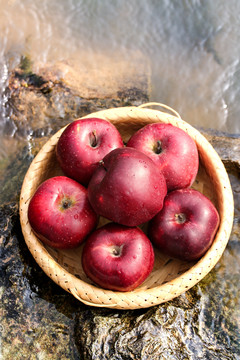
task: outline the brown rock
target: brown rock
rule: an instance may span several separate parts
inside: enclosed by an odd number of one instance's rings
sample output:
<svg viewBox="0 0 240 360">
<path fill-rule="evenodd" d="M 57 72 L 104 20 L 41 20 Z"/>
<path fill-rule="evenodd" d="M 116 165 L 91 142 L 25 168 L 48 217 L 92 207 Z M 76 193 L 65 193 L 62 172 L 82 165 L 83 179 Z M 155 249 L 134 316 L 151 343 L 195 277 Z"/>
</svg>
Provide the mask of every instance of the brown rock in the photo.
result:
<svg viewBox="0 0 240 360">
<path fill-rule="evenodd" d="M 90 53 L 85 52 L 81 58 L 46 65 L 36 64 L 37 72 L 40 76 L 49 81 L 55 82 L 61 82 L 71 90 L 72 94 L 80 96 L 86 99 L 102 99 L 107 98 L 116 99 L 120 99 L 122 92 L 135 88 L 145 94 L 149 94 L 149 90 L 150 68 L 147 59 L 140 52 L 136 52 L 130 56 L 131 62 L 121 58 L 121 54 L 115 54 L 114 59 L 107 54 L 103 53 Z"/>
<path fill-rule="evenodd" d="M 212 145 L 215 149 L 219 155 L 224 164 L 225 164 L 226 168 L 230 170 L 230 169 L 235 170 L 240 172 L 240 137 L 234 136 L 227 134 L 221 134 L 218 132 L 214 132 L 213 130 L 205 131 L 203 129 L 202 133 Z"/>
</svg>

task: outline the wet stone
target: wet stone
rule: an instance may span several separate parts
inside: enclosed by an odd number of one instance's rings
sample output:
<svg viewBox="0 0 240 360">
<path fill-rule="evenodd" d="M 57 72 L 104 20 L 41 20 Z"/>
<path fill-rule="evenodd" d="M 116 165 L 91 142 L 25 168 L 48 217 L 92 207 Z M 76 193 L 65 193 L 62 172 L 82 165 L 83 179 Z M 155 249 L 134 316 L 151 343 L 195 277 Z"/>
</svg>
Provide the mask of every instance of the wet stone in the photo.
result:
<svg viewBox="0 0 240 360">
<path fill-rule="evenodd" d="M 67 123 L 68 118 L 83 115 L 100 109 L 145 101 L 136 90 L 129 90 L 124 95 L 119 88 L 118 98 L 107 98 L 84 99 L 76 95 L 77 88 L 74 89 L 74 95 L 61 84 L 56 82 L 56 93 L 50 75 L 39 74 L 44 80 L 31 78 L 32 70 L 26 65 L 18 71 L 27 73 L 19 79 L 26 82 L 28 86 L 11 89 L 8 103 L 24 104 L 17 115 L 12 107 L 13 120 L 18 126 L 13 138 L 6 131 L 5 135 L 14 150 L 8 158 L 2 161 L 0 169 L 0 244 L 1 298 L 0 307 L 1 355 L 4 360 L 30 359 L 116 360 L 146 359 L 181 360 L 190 359 L 231 360 L 240 359 L 240 283 L 239 279 L 240 267 L 240 204 L 239 138 L 208 132 L 204 134 L 219 153 L 228 171 L 233 190 L 235 202 L 234 226 L 226 250 L 218 263 L 210 273 L 198 284 L 181 296 L 169 302 L 147 309 L 124 311 L 90 307 L 81 303 L 54 283 L 35 262 L 24 241 L 21 231 L 18 210 L 18 199 L 23 178 L 31 161 L 51 134 Z M 35 101 L 38 97 L 45 115 L 37 120 L 37 115 L 30 108 L 30 99 Z M 26 102 L 27 92 L 30 96 Z M 23 94 L 20 101 L 19 94 Z"/>
<path fill-rule="evenodd" d="M 92 112 L 107 108 L 131 105 L 138 105 L 148 101 L 149 87 L 149 75 L 148 64 L 145 59 L 138 55 L 138 66 L 137 68 L 125 61 L 118 60 L 109 62 L 108 58 L 98 54 L 97 68 L 93 66 L 87 73 L 85 63 L 69 61 L 52 64 L 37 64 L 33 65 L 28 57 L 23 57 L 19 67 L 13 70 L 10 75 L 8 86 L 5 92 L 9 99 L 6 105 L 10 120 L 6 123 L 5 132 L 19 137 L 32 136 L 30 137 L 46 136 L 56 131 L 74 119 L 81 117 Z M 83 60 L 87 61 L 86 53 Z"/>
<path fill-rule="evenodd" d="M 9 155 L 7 159 L 0 160 L 0 164 L 2 165 L 2 169 L 0 166 L 0 204 L 4 204 L 13 201 L 18 201 L 23 180 L 26 173 L 30 164 L 41 148 L 46 142 L 49 139 L 45 136 L 40 138 L 33 138 L 28 141 L 27 145 L 25 141 L 20 141 L 18 144 L 18 151 L 15 151 L 13 154 Z"/>
<path fill-rule="evenodd" d="M 21 234 L 18 211 L 18 207 L 15 203 L 11 203 L 0 208 L 0 236 L 1 256 L 0 265 L 1 276 L 0 280 L 1 286 L 1 300 L 0 304 L 1 322 L 1 354 L 3 359 L 61 359 L 65 358 L 70 359 L 79 359 L 71 336 L 73 327 L 73 313 L 72 309 L 76 307 L 76 301 L 67 293 L 63 291 L 52 282 L 43 272 L 34 261 L 30 255 L 23 238 Z"/>
<path fill-rule="evenodd" d="M 207 139 L 215 149 L 219 155 L 225 166 L 229 171 L 234 171 L 240 174 L 240 135 L 238 136 L 219 132 L 211 130 L 200 130 Z"/>
<path fill-rule="evenodd" d="M 186 293 L 173 301 L 145 310 L 126 311 L 120 312 L 104 309 L 89 309 L 79 312 L 75 326 L 76 343 L 79 351 L 83 351 L 84 359 L 191 359 L 236 359 L 239 355 L 239 328 L 240 308 L 238 284 L 239 280 L 239 264 L 232 269 L 226 268 L 227 261 L 235 262 L 240 253 L 240 245 L 232 241 L 219 264 L 204 280 Z"/>
</svg>

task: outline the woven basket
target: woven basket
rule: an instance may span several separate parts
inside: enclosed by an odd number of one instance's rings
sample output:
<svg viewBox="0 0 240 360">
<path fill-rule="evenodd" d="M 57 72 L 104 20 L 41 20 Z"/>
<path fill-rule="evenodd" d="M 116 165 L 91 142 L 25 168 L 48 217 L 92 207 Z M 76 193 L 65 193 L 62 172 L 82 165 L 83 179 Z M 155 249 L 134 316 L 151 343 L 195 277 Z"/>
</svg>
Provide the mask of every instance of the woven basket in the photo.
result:
<svg viewBox="0 0 240 360">
<path fill-rule="evenodd" d="M 120 309 L 134 309 L 150 307 L 173 299 L 193 286 L 206 276 L 219 260 L 227 244 L 231 232 L 233 219 L 233 198 L 229 179 L 223 164 L 214 149 L 205 138 L 194 128 L 182 120 L 177 112 L 162 104 L 148 103 L 138 107 L 130 107 L 114 108 L 93 113 L 84 117 L 99 117 L 107 120 L 114 124 L 120 132 L 125 143 L 134 132 L 147 124 L 157 122 L 170 123 L 186 131 L 195 141 L 198 148 L 200 160 L 199 172 L 193 187 L 206 195 L 216 206 L 220 215 L 220 225 L 212 246 L 199 261 L 190 263 L 168 258 L 155 249 L 155 262 L 153 271 L 143 284 L 133 291 L 129 292 L 119 292 L 107 290 L 100 288 L 89 280 L 84 273 L 81 264 L 81 254 L 83 245 L 73 250 L 57 250 L 44 245 L 33 233 L 28 221 L 27 212 L 30 199 L 39 185 L 48 178 L 62 173 L 56 160 L 55 147 L 64 128 L 51 137 L 32 162 L 25 177 L 22 187 L 20 199 L 20 217 L 23 234 L 27 245 L 32 255 L 43 270 L 52 280 L 79 300 L 88 305 Z M 164 111 L 150 109 L 154 104 L 162 107 Z M 171 111 L 174 115 L 170 114 L 166 109 Z M 105 220 L 101 219 L 100 226 Z"/>
</svg>

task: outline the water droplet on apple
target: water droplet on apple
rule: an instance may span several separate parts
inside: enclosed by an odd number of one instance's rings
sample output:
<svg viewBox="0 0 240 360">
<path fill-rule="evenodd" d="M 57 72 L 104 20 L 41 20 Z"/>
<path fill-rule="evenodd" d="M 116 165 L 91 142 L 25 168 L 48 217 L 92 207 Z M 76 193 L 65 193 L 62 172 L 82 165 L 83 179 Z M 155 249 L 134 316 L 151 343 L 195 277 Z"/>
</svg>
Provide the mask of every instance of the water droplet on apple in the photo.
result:
<svg viewBox="0 0 240 360">
<path fill-rule="evenodd" d="M 77 221 L 78 217 L 78 214 L 75 214 L 74 216 L 74 220 L 75 218 Z"/>
</svg>

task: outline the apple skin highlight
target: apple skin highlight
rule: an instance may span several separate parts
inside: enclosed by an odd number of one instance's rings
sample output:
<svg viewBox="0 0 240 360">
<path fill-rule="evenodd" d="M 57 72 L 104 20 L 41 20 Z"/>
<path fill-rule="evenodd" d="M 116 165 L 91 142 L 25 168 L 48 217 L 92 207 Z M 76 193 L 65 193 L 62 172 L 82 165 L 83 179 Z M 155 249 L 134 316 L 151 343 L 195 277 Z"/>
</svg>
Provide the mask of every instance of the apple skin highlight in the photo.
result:
<svg viewBox="0 0 240 360">
<path fill-rule="evenodd" d="M 30 201 L 28 209 L 28 218 L 31 226 L 35 234 L 46 244 L 54 248 L 60 248 L 64 249 L 77 247 L 82 243 L 90 232 L 97 227 L 98 217 L 92 208 L 88 200 L 86 188 L 74 180 L 64 176 L 57 176 L 47 180 L 40 185 Z"/>
<path fill-rule="evenodd" d="M 188 261 L 199 259 L 208 250 L 212 243 L 218 228 L 220 219 L 218 212 L 214 205 L 206 196 L 194 189 L 180 189 L 171 192 L 166 196 L 162 210 L 149 222 L 148 229 L 148 235 L 150 239 L 157 248 L 170 257 Z"/>
<path fill-rule="evenodd" d="M 106 289 L 121 291 L 131 291 L 140 285 L 149 275 L 153 269 L 154 261 L 154 253 L 152 245 L 148 237 L 144 234 L 142 230 L 136 227 L 128 227 L 113 223 L 108 224 L 92 232 L 85 243 L 82 255 L 82 265 L 87 276 L 97 284 Z"/>
<path fill-rule="evenodd" d="M 88 118 L 76 120 L 69 124 L 60 136 L 56 149 L 57 159 L 65 175 L 77 181 L 85 186 L 87 186 L 93 173 L 97 167 L 100 160 L 109 152 L 116 148 L 124 146 L 121 136 L 116 127 L 106 120 L 97 118 Z"/>
<path fill-rule="evenodd" d="M 137 226 L 148 221 L 160 211 L 163 205 L 163 201 L 167 193 L 166 181 L 163 175 L 159 170 L 156 165 L 148 156 L 133 148 L 126 147 L 116 149 L 107 154 L 94 173 L 90 181 L 88 188 L 88 196 L 91 204 L 96 213 L 114 222 L 128 226 Z"/>
<path fill-rule="evenodd" d="M 197 147 L 194 141 L 186 132 L 179 128 L 170 124 L 158 123 L 153 123 L 145 126 L 132 135 L 127 144 L 127 146 L 132 147 L 144 153 L 151 158 L 162 172 L 166 180 L 168 191 L 177 190 L 175 189 L 190 187 L 193 183 L 197 175 L 199 164 L 199 160 Z"/>
</svg>

